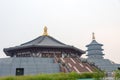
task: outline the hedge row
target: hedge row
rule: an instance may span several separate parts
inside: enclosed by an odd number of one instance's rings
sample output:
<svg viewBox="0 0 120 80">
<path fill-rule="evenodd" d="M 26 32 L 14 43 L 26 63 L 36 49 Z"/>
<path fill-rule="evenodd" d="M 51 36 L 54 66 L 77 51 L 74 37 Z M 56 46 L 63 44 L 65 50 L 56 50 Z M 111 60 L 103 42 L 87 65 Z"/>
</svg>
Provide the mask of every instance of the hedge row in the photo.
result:
<svg viewBox="0 0 120 80">
<path fill-rule="evenodd" d="M 44 74 L 34 75 L 20 76 L 13 76 L 1 77 L 0 80 L 74 80 L 86 78 L 94 78 L 96 80 L 101 80 L 99 79 L 104 77 L 104 73 L 103 72 L 91 73 L 86 73 L 78 74 L 74 72 L 70 72 L 72 73 L 63 73 L 49 74 Z"/>
</svg>

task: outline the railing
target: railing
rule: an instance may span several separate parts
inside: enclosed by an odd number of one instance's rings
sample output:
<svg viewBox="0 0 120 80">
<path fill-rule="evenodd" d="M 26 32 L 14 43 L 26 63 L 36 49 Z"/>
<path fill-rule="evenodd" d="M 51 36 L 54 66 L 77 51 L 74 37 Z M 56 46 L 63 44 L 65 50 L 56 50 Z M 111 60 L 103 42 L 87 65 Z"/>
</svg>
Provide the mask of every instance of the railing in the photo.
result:
<svg viewBox="0 0 120 80">
<path fill-rule="evenodd" d="M 71 72 L 71 70 L 69 66 L 63 61 L 59 58 L 59 60 L 55 55 L 54 60 L 54 62 L 57 63 L 59 63 L 60 67 L 60 71 L 63 72 Z M 63 69 L 64 69 L 64 70 L 63 71 Z"/>
</svg>

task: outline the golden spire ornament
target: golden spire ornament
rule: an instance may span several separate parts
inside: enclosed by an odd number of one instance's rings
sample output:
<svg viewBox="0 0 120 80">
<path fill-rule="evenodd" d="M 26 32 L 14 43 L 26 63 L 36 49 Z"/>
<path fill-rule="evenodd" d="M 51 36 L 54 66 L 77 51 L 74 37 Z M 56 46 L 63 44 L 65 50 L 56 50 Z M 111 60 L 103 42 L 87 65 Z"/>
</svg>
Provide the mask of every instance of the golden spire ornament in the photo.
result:
<svg viewBox="0 0 120 80">
<path fill-rule="evenodd" d="M 95 40 L 95 33 L 93 31 L 92 35 L 92 39 Z"/>
<path fill-rule="evenodd" d="M 47 27 L 45 25 L 44 30 L 43 36 L 44 34 L 44 36 L 48 36 Z"/>
</svg>

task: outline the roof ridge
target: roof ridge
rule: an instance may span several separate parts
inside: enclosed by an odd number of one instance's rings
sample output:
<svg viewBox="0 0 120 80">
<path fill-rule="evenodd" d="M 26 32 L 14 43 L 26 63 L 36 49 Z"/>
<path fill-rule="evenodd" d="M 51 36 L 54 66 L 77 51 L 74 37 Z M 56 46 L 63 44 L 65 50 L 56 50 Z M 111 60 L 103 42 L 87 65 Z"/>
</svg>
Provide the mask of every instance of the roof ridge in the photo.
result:
<svg viewBox="0 0 120 80">
<path fill-rule="evenodd" d="M 47 36 L 51 38 L 57 42 L 63 45 L 67 45 L 63 43 L 54 38 L 50 36 Z"/>
<path fill-rule="evenodd" d="M 44 37 L 39 41 L 37 42 L 40 43 L 44 40 L 45 36 L 41 36 L 39 37 Z"/>
<path fill-rule="evenodd" d="M 21 45 L 21 46 L 24 45 L 28 44 L 38 39 L 40 36 L 34 39 L 29 41 L 22 44 Z"/>
</svg>

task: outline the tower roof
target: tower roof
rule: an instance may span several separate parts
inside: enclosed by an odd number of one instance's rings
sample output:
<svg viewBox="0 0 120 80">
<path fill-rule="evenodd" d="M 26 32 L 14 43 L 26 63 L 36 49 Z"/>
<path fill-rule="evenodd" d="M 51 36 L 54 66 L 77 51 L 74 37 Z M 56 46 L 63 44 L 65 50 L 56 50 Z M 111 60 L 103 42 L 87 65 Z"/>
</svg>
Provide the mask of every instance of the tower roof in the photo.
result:
<svg viewBox="0 0 120 80">
<path fill-rule="evenodd" d="M 66 49 L 71 49 L 81 54 L 86 53 L 84 51 L 73 46 L 67 45 L 63 43 L 48 35 L 47 31 L 47 27 L 45 27 L 44 30 L 44 32 L 42 36 L 37 37 L 37 38 L 25 43 L 18 46 L 7 48 L 4 49 L 4 51 L 7 55 L 11 55 L 9 53 L 9 51 L 13 50 L 17 50 L 29 48 L 35 47 L 40 48 L 53 48 Z"/>
<path fill-rule="evenodd" d="M 102 59 L 104 54 L 103 54 L 102 50 L 103 52 L 102 46 L 104 45 L 99 43 L 95 40 L 95 36 L 93 32 L 92 37 L 92 42 L 89 44 L 85 46 L 89 49 L 87 49 L 87 53 L 88 59 L 94 59 L 92 58 L 97 59 Z"/>
<path fill-rule="evenodd" d="M 93 45 L 97 45 L 102 46 L 104 45 L 99 43 L 95 40 L 91 40 L 93 41 L 89 44 L 85 46 L 88 47 Z"/>
<path fill-rule="evenodd" d="M 44 36 L 39 36 L 39 37 L 33 40 L 20 45 L 21 46 L 40 46 L 43 47 L 41 46 L 48 47 L 67 47 L 69 46 L 61 42 L 50 36 L 42 35 Z"/>
<path fill-rule="evenodd" d="M 92 36 L 92 42 L 89 44 L 85 46 L 88 47 L 92 45 L 98 45 L 103 46 L 103 44 L 98 43 L 95 39 L 95 33 L 93 31 Z"/>
</svg>

